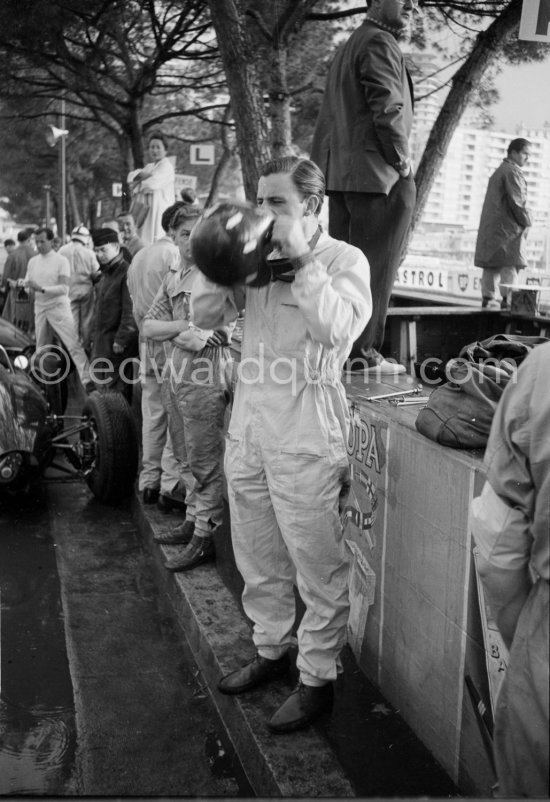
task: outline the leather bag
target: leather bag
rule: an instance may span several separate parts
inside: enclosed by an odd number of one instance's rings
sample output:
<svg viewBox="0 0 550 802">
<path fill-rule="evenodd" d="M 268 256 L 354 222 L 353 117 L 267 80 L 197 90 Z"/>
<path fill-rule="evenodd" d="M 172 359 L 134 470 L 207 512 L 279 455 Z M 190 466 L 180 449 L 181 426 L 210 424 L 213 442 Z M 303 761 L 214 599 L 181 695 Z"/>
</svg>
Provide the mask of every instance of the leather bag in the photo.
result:
<svg viewBox="0 0 550 802">
<path fill-rule="evenodd" d="M 461 349 L 459 358 L 451 360 L 446 364 L 446 375 L 450 380 L 432 392 L 425 408 L 420 411 L 415 423 L 417 430 L 422 434 L 440 444 L 448 447 L 469 449 L 482 448 L 486 446 L 496 407 L 507 384 L 513 380 L 517 380 L 517 368 L 535 346 L 548 341 L 547 338 L 499 334 L 485 340 L 472 343 Z"/>
</svg>

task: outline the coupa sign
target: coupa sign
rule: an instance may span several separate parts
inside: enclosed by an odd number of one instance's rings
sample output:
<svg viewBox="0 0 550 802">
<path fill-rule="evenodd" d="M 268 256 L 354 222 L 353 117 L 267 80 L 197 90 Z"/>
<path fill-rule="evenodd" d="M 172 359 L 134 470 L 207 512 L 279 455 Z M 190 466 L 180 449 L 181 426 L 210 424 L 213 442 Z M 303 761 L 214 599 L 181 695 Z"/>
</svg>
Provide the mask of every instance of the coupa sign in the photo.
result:
<svg viewBox="0 0 550 802">
<path fill-rule="evenodd" d="M 381 484 L 384 480 L 383 468 L 386 460 L 386 449 L 385 442 L 387 427 L 379 421 L 368 421 L 362 418 L 358 409 L 353 403 L 350 408 L 351 418 L 347 449 L 350 460 L 350 492 L 347 504 L 343 512 L 344 526 L 354 525 L 360 537 L 365 539 L 372 551 L 376 545 L 373 530 L 379 511 L 379 501 Z"/>
</svg>

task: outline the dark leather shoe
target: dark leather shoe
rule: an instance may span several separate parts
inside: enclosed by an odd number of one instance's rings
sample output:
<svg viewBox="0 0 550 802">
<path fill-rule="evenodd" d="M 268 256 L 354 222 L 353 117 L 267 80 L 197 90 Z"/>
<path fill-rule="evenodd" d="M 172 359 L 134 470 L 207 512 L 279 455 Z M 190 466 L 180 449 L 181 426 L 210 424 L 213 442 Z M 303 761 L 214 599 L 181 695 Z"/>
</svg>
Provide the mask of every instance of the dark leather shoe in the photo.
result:
<svg viewBox="0 0 550 802">
<path fill-rule="evenodd" d="M 158 496 L 157 505 L 158 509 L 164 513 L 169 513 L 173 511 L 185 512 L 186 508 L 185 500 L 169 494 L 161 494 Z"/>
<path fill-rule="evenodd" d="M 333 702 L 333 686 L 331 682 L 319 687 L 306 686 L 300 682 L 288 698 L 272 717 L 267 725 L 272 732 L 279 733 L 288 733 L 306 727 L 324 713 L 331 710 Z"/>
<path fill-rule="evenodd" d="M 235 671 L 223 677 L 218 684 L 218 689 L 223 693 L 229 695 L 236 695 L 250 690 L 259 685 L 279 678 L 285 675 L 290 667 L 289 655 L 285 653 L 281 658 L 274 660 L 262 657 L 258 654 L 250 661 Z"/>
<path fill-rule="evenodd" d="M 191 541 L 183 551 L 175 557 L 171 558 L 165 562 L 165 567 L 172 572 L 187 571 L 192 569 L 206 562 L 213 560 L 215 556 L 214 544 L 211 537 L 201 537 L 193 535 Z"/>
<path fill-rule="evenodd" d="M 157 502 L 159 495 L 159 488 L 146 487 L 143 491 L 143 503 L 148 505 L 150 504 L 154 504 Z"/>
<path fill-rule="evenodd" d="M 189 544 L 194 533 L 195 526 L 195 522 L 186 520 L 166 534 L 154 535 L 154 541 L 159 544 L 168 545 Z"/>
</svg>

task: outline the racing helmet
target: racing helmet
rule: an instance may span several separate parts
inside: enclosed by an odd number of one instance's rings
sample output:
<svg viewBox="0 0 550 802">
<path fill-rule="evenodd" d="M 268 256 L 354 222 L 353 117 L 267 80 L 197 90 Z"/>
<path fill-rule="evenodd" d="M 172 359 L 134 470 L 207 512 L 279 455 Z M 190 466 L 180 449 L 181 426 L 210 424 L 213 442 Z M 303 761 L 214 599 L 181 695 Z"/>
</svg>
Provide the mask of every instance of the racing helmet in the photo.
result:
<svg viewBox="0 0 550 802">
<path fill-rule="evenodd" d="M 207 278 L 216 283 L 228 287 L 245 282 L 253 287 L 269 283 L 271 272 L 266 263 L 266 257 L 271 248 L 271 236 L 273 225 L 273 218 L 251 203 L 244 201 L 231 200 L 218 203 L 205 211 L 193 229 L 190 240 L 192 258 L 197 267 Z"/>
</svg>

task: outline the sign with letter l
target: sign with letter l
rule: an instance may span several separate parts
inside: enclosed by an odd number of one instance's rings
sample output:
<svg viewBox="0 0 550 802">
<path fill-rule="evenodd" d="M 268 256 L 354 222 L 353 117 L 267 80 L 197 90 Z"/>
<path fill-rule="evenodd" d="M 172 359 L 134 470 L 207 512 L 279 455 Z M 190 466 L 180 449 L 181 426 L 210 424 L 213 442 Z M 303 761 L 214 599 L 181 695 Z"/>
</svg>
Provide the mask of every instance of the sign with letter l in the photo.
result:
<svg viewBox="0 0 550 802">
<path fill-rule="evenodd" d="M 523 0 L 522 13 L 519 32 L 519 39 L 533 41 L 550 43 L 550 0 Z"/>
<path fill-rule="evenodd" d="M 192 164 L 213 165 L 215 161 L 215 146 L 210 144 L 207 145 L 203 144 L 192 144 L 190 150 L 190 163 Z"/>
</svg>

